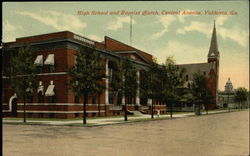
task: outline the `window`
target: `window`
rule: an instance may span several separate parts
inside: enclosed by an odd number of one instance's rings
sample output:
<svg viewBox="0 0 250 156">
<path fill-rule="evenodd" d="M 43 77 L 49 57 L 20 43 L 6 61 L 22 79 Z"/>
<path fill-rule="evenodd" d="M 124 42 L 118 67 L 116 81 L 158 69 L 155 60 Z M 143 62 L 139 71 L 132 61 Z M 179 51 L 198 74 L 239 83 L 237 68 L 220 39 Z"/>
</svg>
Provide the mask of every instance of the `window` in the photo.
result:
<svg viewBox="0 0 250 156">
<path fill-rule="evenodd" d="M 75 68 L 77 64 L 77 57 L 78 56 L 74 55 L 74 64 Z"/>
<path fill-rule="evenodd" d="M 118 95 L 117 101 L 117 105 L 121 105 L 122 101 L 122 96 L 120 95 Z"/>
<path fill-rule="evenodd" d="M 39 115 L 39 118 L 43 118 L 44 116 L 44 114 L 43 113 L 39 113 L 38 117 Z"/>
<path fill-rule="evenodd" d="M 44 96 L 42 92 L 43 91 L 39 91 L 38 96 L 38 103 L 44 103 Z"/>
<path fill-rule="evenodd" d="M 112 68 L 108 68 L 109 81 L 110 83 L 112 81 L 113 73 L 113 69 Z"/>
<path fill-rule="evenodd" d="M 189 77 L 188 79 L 188 75 L 186 75 L 185 80 L 188 81 Z"/>
<path fill-rule="evenodd" d="M 43 63 L 43 55 L 38 55 L 35 60 L 34 64 L 36 65 L 37 71 L 38 73 L 42 73 L 42 71 L 43 67 L 42 69 Z"/>
<path fill-rule="evenodd" d="M 109 104 L 113 104 L 114 102 L 114 95 L 113 91 L 109 91 Z"/>
<path fill-rule="evenodd" d="M 51 73 L 55 71 L 55 69 L 54 65 L 49 65 L 49 72 Z"/>
<path fill-rule="evenodd" d="M 45 93 L 46 94 L 44 95 L 49 97 L 49 103 L 55 103 L 56 99 L 56 95 L 55 97 L 56 93 L 55 95 L 55 89 L 54 91 L 55 85 L 54 86 L 53 81 L 50 81 L 50 84 L 47 89 Z"/>
<path fill-rule="evenodd" d="M 92 96 L 92 104 L 96 104 L 96 96 Z"/>
<path fill-rule="evenodd" d="M 79 103 L 79 96 L 75 96 L 74 99 L 74 103 Z"/>
<path fill-rule="evenodd" d="M 49 113 L 49 118 L 55 118 L 55 113 Z"/>
<path fill-rule="evenodd" d="M 55 103 L 56 102 L 56 98 L 54 94 L 53 96 L 49 96 L 49 103 Z"/>
<path fill-rule="evenodd" d="M 54 72 L 55 70 L 54 64 L 55 66 L 54 59 L 54 54 L 49 54 L 46 60 L 45 59 L 44 65 L 47 65 L 49 69 L 49 72 Z"/>
<path fill-rule="evenodd" d="M 31 118 L 32 118 L 33 113 L 28 113 L 28 117 Z"/>
<path fill-rule="evenodd" d="M 75 113 L 75 117 L 79 117 L 81 115 L 79 113 Z"/>
<path fill-rule="evenodd" d="M 30 94 L 27 98 L 27 102 L 30 103 L 34 102 L 33 101 L 33 96 L 31 95 Z"/>
<path fill-rule="evenodd" d="M 43 71 L 43 66 L 36 66 L 37 73 L 42 73 Z"/>
<path fill-rule="evenodd" d="M 134 55 L 131 55 L 130 57 L 135 60 L 136 59 Z"/>
</svg>

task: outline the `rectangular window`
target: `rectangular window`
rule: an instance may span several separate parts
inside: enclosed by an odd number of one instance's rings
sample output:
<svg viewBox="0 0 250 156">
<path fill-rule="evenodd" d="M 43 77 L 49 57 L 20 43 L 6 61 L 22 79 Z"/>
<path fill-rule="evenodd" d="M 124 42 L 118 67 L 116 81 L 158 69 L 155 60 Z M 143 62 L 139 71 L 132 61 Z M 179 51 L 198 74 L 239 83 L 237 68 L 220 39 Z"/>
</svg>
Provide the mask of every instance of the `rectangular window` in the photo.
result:
<svg viewBox="0 0 250 156">
<path fill-rule="evenodd" d="M 38 94 L 38 103 L 44 103 L 44 96 L 41 90 Z"/>
<path fill-rule="evenodd" d="M 33 101 L 33 97 L 32 96 L 28 96 L 27 98 L 27 102 L 30 103 L 34 102 Z"/>
<path fill-rule="evenodd" d="M 43 118 L 44 116 L 44 114 L 43 113 L 39 113 L 39 118 Z"/>
<path fill-rule="evenodd" d="M 53 65 L 49 65 L 49 72 L 51 73 L 55 71 L 55 66 Z"/>
<path fill-rule="evenodd" d="M 33 113 L 28 113 L 29 118 L 32 118 Z"/>
<path fill-rule="evenodd" d="M 37 66 L 36 65 L 37 73 L 42 73 L 43 71 L 43 66 Z"/>
<path fill-rule="evenodd" d="M 55 113 L 49 113 L 49 118 L 55 118 Z"/>
<path fill-rule="evenodd" d="M 96 104 L 96 96 L 92 96 L 92 104 Z"/>
<path fill-rule="evenodd" d="M 79 103 L 79 96 L 75 96 L 74 99 L 74 103 Z"/>
<path fill-rule="evenodd" d="M 55 103 L 56 102 L 56 98 L 55 95 L 53 96 L 49 96 L 49 103 Z"/>
<path fill-rule="evenodd" d="M 74 64 L 75 68 L 77 64 L 77 57 L 78 56 L 74 55 Z"/>
</svg>

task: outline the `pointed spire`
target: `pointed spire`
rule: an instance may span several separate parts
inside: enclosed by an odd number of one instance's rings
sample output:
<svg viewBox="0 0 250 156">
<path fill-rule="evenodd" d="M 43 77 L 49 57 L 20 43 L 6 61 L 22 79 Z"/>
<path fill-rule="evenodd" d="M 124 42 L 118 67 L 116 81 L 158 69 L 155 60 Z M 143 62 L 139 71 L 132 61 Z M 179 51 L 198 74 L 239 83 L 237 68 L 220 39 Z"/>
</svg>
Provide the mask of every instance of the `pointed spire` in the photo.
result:
<svg viewBox="0 0 250 156">
<path fill-rule="evenodd" d="M 214 26 L 211 40 L 210 47 L 209 51 L 208 56 L 209 57 L 219 56 L 218 46 L 216 32 L 215 19 L 214 22 Z"/>
</svg>

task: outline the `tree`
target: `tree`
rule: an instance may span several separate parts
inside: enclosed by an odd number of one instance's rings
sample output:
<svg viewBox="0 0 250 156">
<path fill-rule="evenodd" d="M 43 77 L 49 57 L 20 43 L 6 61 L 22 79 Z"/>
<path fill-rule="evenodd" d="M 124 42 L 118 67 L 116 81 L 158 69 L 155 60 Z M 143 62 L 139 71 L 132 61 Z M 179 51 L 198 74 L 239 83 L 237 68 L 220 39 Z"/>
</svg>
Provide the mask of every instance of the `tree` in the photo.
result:
<svg viewBox="0 0 250 156">
<path fill-rule="evenodd" d="M 207 108 L 208 104 L 212 101 L 212 95 L 210 91 L 207 87 L 206 83 L 206 79 L 204 75 L 200 73 L 200 71 L 196 72 L 198 73 L 194 73 L 193 78 L 193 82 L 191 86 L 193 97 L 194 95 L 194 101 L 198 107 L 197 111 L 197 115 L 201 115 L 200 114 L 201 105 L 204 104 L 206 105 L 206 109 L 208 112 Z"/>
<path fill-rule="evenodd" d="M 140 97 L 144 103 L 145 101 L 147 105 L 148 103 L 148 99 L 152 97 L 152 93 L 151 88 L 152 83 L 150 70 L 149 69 L 147 70 L 142 70 L 141 73 L 139 87 L 140 95 Z"/>
<path fill-rule="evenodd" d="M 155 63 L 152 63 L 150 67 L 148 75 L 148 80 L 149 86 L 147 93 L 150 98 L 151 96 L 152 101 L 151 110 L 151 118 L 154 118 L 154 104 L 155 100 L 159 100 L 162 96 L 162 76 L 163 78 L 162 71 L 162 67 L 159 65 Z"/>
<path fill-rule="evenodd" d="M 111 86 L 113 90 L 116 97 L 118 97 L 119 93 L 120 95 L 124 95 L 124 80 L 123 82 L 124 72 L 122 66 L 123 63 L 121 59 L 117 60 L 119 61 L 114 61 L 114 67 L 113 65 L 114 70 L 111 82 Z"/>
<path fill-rule="evenodd" d="M 96 91 L 98 96 L 98 114 L 99 118 L 101 115 L 101 109 L 100 106 L 101 108 L 100 103 L 101 94 L 106 87 L 107 86 L 102 83 L 98 83 L 96 87 Z M 105 110 L 105 117 L 106 115 L 106 109 Z M 106 107 L 106 105 L 104 106 Z"/>
<path fill-rule="evenodd" d="M 238 102 L 239 106 L 239 109 L 241 107 L 242 109 L 242 102 L 246 101 L 248 96 L 248 94 L 247 89 L 243 87 L 238 87 L 240 88 L 235 89 L 235 96 L 234 100 L 237 102 Z"/>
<path fill-rule="evenodd" d="M 185 69 L 181 69 L 181 71 L 176 65 L 174 60 L 172 56 L 168 56 L 170 57 L 167 57 L 165 64 L 161 65 L 163 66 L 162 73 L 163 74 L 162 79 L 162 99 L 166 104 L 166 110 L 167 108 L 167 104 L 170 104 L 170 112 L 171 112 L 170 116 L 172 117 L 173 109 L 173 104 L 175 104 L 180 100 L 180 96 L 178 95 L 177 88 L 183 85 L 183 82 L 182 75 L 185 71 Z"/>
<path fill-rule="evenodd" d="M 33 90 L 37 88 L 36 71 L 36 65 L 34 65 L 34 61 L 33 56 L 34 56 L 33 51 L 30 45 L 24 45 L 26 46 L 20 48 L 17 54 L 11 58 L 11 73 L 10 78 L 12 87 L 13 87 L 15 92 L 16 92 L 18 98 L 22 99 L 24 101 L 23 110 L 23 122 L 26 122 L 26 101 L 28 96 L 33 96 Z"/>
<path fill-rule="evenodd" d="M 136 71 L 135 67 L 132 64 L 128 59 L 125 59 L 122 63 L 123 74 L 124 80 L 124 95 L 126 98 L 130 98 L 135 97 L 137 93 L 138 85 Z M 127 102 L 125 102 L 124 111 L 124 120 L 127 121 Z"/>
<path fill-rule="evenodd" d="M 76 56 L 77 56 L 76 61 L 76 65 L 68 72 L 71 76 L 71 82 L 70 80 L 71 87 L 76 94 L 83 97 L 83 124 L 86 124 L 86 120 L 87 116 L 86 111 L 86 104 L 88 100 L 88 96 L 95 94 L 98 89 L 100 89 L 100 83 L 105 76 L 104 72 L 103 74 L 103 67 L 105 66 L 100 63 L 100 57 L 98 52 L 93 48 L 95 47 L 85 47 L 81 46 Z"/>
</svg>

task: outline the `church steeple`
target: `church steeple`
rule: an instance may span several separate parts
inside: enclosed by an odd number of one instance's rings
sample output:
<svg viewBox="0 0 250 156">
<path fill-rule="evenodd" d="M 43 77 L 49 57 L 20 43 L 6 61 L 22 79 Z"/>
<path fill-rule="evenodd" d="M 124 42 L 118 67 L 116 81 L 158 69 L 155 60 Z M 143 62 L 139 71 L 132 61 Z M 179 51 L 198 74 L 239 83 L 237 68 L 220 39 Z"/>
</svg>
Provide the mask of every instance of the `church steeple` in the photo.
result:
<svg viewBox="0 0 250 156">
<path fill-rule="evenodd" d="M 214 26 L 212 36 L 209 50 L 208 57 L 209 58 L 217 58 L 219 57 L 219 53 L 217 39 L 216 31 L 215 20 L 214 21 Z"/>
</svg>

